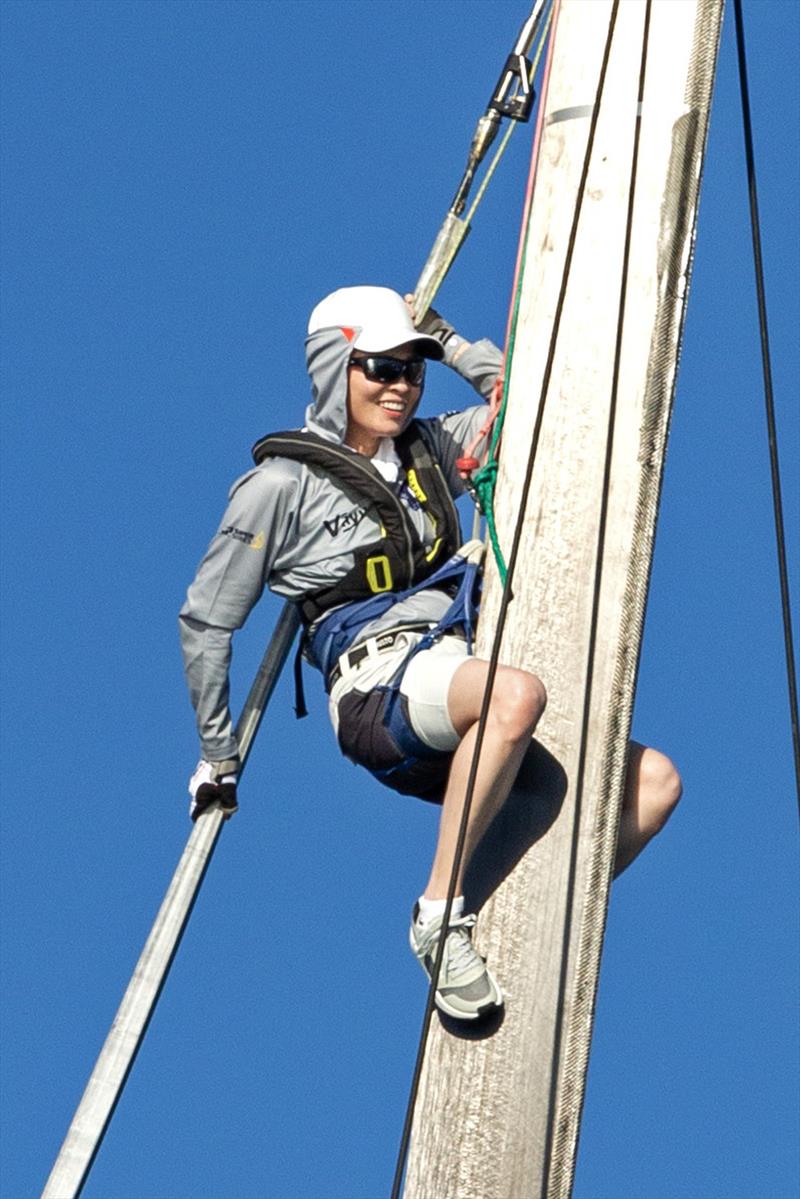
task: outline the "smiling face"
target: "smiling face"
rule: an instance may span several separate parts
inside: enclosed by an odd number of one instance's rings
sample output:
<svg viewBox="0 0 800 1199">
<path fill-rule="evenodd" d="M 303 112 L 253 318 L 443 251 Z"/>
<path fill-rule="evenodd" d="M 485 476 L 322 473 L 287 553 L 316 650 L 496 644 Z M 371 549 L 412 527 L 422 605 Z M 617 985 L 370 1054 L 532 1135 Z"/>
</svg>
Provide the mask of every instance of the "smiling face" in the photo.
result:
<svg viewBox="0 0 800 1199">
<path fill-rule="evenodd" d="M 348 367 L 347 427 L 343 443 L 371 458 L 375 455 L 383 438 L 397 436 L 403 429 L 420 398 L 421 387 L 410 384 L 405 376 L 391 383 L 369 380 L 361 368 L 352 365 Z M 412 343 L 407 343 L 382 352 L 387 356 L 408 361 L 418 356 Z M 370 356 L 362 351 L 354 351 L 352 359 L 362 359 Z"/>
</svg>

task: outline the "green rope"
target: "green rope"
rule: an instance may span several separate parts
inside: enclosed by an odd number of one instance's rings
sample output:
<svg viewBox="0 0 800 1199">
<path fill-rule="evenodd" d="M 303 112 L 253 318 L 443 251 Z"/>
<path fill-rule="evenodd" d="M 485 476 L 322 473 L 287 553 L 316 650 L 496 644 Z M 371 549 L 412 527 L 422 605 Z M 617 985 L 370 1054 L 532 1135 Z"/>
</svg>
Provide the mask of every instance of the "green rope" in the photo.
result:
<svg viewBox="0 0 800 1199">
<path fill-rule="evenodd" d="M 506 584 L 507 568 L 497 532 L 494 510 L 494 499 L 499 467 L 498 449 L 507 407 L 511 366 L 513 358 L 520 304 L 522 283 L 526 262 L 530 221 L 525 234 L 510 329 L 502 401 L 493 425 L 491 441 L 485 464 L 474 475 L 472 481 L 485 519 L 501 583 Z"/>
<path fill-rule="evenodd" d="M 498 570 L 502 583 L 505 584 L 507 569 L 500 545 L 495 522 L 493 500 L 498 468 L 497 458 L 491 458 L 473 477 L 473 487 L 480 509 L 486 520 L 488 531 Z"/>
</svg>

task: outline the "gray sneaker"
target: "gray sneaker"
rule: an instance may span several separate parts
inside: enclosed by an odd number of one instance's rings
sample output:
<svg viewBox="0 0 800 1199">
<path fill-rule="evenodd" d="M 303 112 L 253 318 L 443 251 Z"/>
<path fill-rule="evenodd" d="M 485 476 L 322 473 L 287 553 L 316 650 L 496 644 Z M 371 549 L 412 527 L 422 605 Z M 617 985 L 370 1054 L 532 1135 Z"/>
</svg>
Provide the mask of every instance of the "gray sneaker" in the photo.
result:
<svg viewBox="0 0 800 1199">
<path fill-rule="evenodd" d="M 469 914 L 450 921 L 435 999 L 438 1008 L 452 1018 L 463 1020 L 476 1020 L 493 1012 L 503 1005 L 503 997 L 499 985 L 472 944 L 471 931 L 477 920 L 476 914 Z M 436 918 L 421 928 L 417 923 L 418 905 L 414 909 L 409 936 L 410 946 L 430 979 L 434 967 L 441 926 L 441 918 Z"/>
</svg>

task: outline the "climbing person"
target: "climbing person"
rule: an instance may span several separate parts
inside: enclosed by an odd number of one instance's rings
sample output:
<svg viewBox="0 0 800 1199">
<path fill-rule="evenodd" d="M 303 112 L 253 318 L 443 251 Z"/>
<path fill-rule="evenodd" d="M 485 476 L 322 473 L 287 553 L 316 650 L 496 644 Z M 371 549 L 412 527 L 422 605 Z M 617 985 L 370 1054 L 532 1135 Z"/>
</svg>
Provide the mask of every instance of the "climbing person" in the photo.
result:
<svg viewBox="0 0 800 1199">
<path fill-rule="evenodd" d="M 305 345 L 312 395 L 303 429 L 263 437 L 252 450 L 256 465 L 233 484 L 224 517 L 202 561 L 179 617 L 186 675 L 200 735 L 202 758 L 190 782 L 193 819 L 215 802 L 229 815 L 237 810 L 238 751 L 229 708 L 228 675 L 233 631 L 241 627 L 266 587 L 299 605 L 303 620 L 302 655 L 322 672 L 329 698 L 329 712 L 342 751 L 390 788 L 441 804 L 440 825 L 430 875 L 411 917 L 410 945 L 429 977 L 438 945 L 488 669 L 472 650 L 480 580 L 481 543 L 462 544 L 454 501 L 465 490 L 455 462 L 486 421 L 485 403 L 433 418 L 415 419 L 429 360 L 442 361 L 469 382 L 485 402 L 490 397 L 502 368 L 502 354 L 488 339 L 469 343 L 434 311 L 416 328 L 408 302 L 391 289 L 365 286 L 340 289 L 322 300 L 311 313 Z M 544 684 L 532 673 L 501 665 L 495 677 L 436 993 L 439 1010 L 458 1020 L 477 1020 L 501 1007 L 502 990 L 470 938 L 476 915 L 465 912 L 461 885 L 474 848 L 507 797 L 546 702 Z M 631 750 L 617 861 L 622 870 L 664 822 L 681 792 L 677 772 L 663 755 L 635 744 Z"/>
</svg>

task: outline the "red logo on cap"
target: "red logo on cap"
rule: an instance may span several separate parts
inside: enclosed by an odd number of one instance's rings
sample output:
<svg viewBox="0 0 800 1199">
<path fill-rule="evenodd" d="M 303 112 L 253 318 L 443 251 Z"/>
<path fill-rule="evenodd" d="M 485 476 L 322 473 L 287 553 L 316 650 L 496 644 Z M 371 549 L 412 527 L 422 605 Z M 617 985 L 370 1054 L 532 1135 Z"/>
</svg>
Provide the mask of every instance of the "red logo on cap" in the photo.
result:
<svg viewBox="0 0 800 1199">
<path fill-rule="evenodd" d="M 348 342 L 352 342 L 356 335 L 356 329 L 351 327 L 340 326 L 341 330 L 343 334 Z"/>
</svg>

